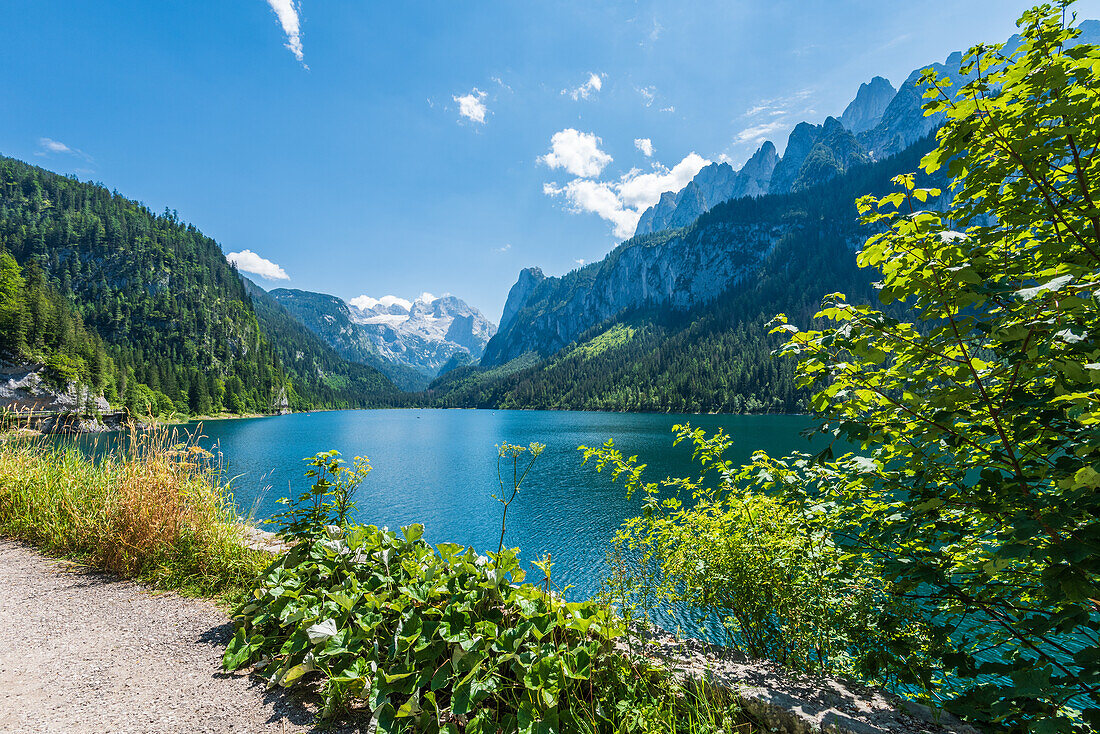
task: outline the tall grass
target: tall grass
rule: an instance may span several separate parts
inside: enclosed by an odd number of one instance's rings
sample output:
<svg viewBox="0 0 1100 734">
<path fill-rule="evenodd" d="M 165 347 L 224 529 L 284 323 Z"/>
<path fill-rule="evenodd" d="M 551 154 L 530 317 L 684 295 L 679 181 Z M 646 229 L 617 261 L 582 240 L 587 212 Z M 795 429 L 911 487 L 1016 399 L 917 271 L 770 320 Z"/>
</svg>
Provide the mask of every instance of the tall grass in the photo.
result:
<svg viewBox="0 0 1100 734">
<path fill-rule="evenodd" d="M 114 450 L 97 455 L 80 449 L 73 440 L 55 441 L 13 433 L 0 437 L 0 535 L 21 540 L 50 554 L 70 558 L 96 568 L 193 596 L 214 596 L 227 600 L 239 595 L 272 558 L 247 547 L 228 486 L 210 454 L 172 430 L 158 429 L 131 432 Z"/>
</svg>

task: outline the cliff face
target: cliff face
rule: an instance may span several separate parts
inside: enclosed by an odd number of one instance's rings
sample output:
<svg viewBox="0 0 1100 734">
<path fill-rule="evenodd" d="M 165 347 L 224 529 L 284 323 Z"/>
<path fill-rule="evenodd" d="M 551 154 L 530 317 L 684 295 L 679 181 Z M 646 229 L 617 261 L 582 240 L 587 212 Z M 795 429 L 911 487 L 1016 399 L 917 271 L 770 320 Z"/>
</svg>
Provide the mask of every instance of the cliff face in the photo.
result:
<svg viewBox="0 0 1100 734">
<path fill-rule="evenodd" d="M 860 133 L 875 127 L 881 119 L 887 107 L 897 92 L 888 80 L 877 75 L 869 82 L 861 84 L 855 98 L 844 111 L 840 118 L 840 123 L 847 129 L 854 133 Z"/>
<path fill-rule="evenodd" d="M 749 196 L 759 196 L 767 193 L 770 180 L 778 159 L 774 144 L 767 140 L 738 171 L 727 163 L 715 163 L 704 167 L 680 192 L 664 192 L 658 203 L 643 212 L 634 234 L 640 235 L 689 225 L 704 213 L 724 201 Z"/>
<path fill-rule="evenodd" d="M 546 357 L 567 345 L 585 330 L 628 309 L 658 305 L 682 311 L 711 300 L 755 272 L 763 258 L 790 226 L 776 220 L 740 225 L 718 222 L 675 232 L 674 236 L 664 232 L 627 241 L 602 261 L 560 277 L 544 278 L 531 286 L 524 286 L 528 296 L 518 310 L 511 294 L 502 327 L 487 346 L 481 362 L 486 366 L 500 365 L 530 351 Z"/>
<path fill-rule="evenodd" d="M 771 253 L 784 251 L 782 246 L 796 238 L 807 248 L 825 237 L 852 249 L 862 244 L 854 203 L 860 195 L 891 190 L 890 178 L 900 172 L 914 170 L 933 142 L 927 137 L 891 160 L 861 165 L 858 145 L 845 153 L 844 141 L 851 142 L 851 134 L 834 120 L 826 125 L 838 152 L 829 152 L 836 165 L 849 164 L 849 169 L 811 190 L 727 201 L 702 216 L 690 227 L 634 237 L 618 246 L 605 259 L 558 277 L 546 277 L 535 268 L 524 271 L 511 291 L 498 333 L 487 344 L 481 363 L 485 367 L 499 366 L 530 352 L 544 358 L 554 354 L 592 328 L 634 310 L 687 313 L 725 297 L 735 298 L 743 285 L 757 283 L 769 267 L 802 267 L 807 258 L 800 256 L 767 266 Z"/>
<path fill-rule="evenodd" d="M 534 288 L 546 278 L 541 268 L 534 267 L 522 270 L 517 281 L 510 290 L 503 310 L 498 329 L 502 330 L 509 326 L 523 307 Z"/>
</svg>

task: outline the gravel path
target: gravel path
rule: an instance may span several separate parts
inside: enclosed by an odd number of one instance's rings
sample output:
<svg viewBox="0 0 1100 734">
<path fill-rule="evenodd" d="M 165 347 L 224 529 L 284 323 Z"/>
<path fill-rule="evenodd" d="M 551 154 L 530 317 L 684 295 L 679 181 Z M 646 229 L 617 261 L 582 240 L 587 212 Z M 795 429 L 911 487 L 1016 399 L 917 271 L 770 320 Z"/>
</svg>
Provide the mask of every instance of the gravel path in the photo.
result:
<svg viewBox="0 0 1100 734">
<path fill-rule="evenodd" d="M 152 592 L 146 587 L 44 557 L 20 544 L 0 539 L 0 732 L 78 734 L 137 733 L 297 734 L 316 731 L 316 697 L 292 696 L 281 690 L 267 691 L 264 685 L 243 674 L 226 674 L 220 666 L 221 652 L 233 632 L 225 614 L 211 602 Z M 332 734 L 361 731 L 353 726 L 324 730 Z"/>
</svg>

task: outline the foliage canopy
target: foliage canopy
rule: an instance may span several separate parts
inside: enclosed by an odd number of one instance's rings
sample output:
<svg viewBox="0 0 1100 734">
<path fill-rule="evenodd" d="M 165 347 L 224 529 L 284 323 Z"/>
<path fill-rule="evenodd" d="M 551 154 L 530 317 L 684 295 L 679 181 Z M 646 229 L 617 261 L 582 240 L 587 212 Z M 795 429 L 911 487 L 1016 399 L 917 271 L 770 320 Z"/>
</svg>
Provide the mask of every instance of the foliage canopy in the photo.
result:
<svg viewBox="0 0 1100 734">
<path fill-rule="evenodd" d="M 842 546 L 900 594 L 929 610 L 940 660 L 922 667 L 922 680 L 931 698 L 970 719 L 993 726 L 1051 732 L 1100 725 L 1100 380 L 1100 48 L 1069 44 L 1076 35 L 1066 1 L 1034 8 L 1020 19 L 1023 42 L 1011 55 L 1000 45 L 980 45 L 967 52 L 962 72 L 972 80 L 956 91 L 948 80 L 926 71 L 927 114 L 946 113 L 937 146 L 921 163 L 927 172 L 946 168 L 953 181 L 939 212 L 926 208 L 942 192 L 917 186 L 912 176 L 897 177 L 898 192 L 858 203 L 864 222 L 880 229 L 859 252 L 859 265 L 881 271 L 880 298 L 914 309 L 919 318 L 910 324 L 833 294 L 818 315 L 833 325 L 803 332 L 780 317 L 777 330 L 789 339 L 779 352 L 797 357 L 800 385 L 818 388 L 811 407 L 826 420 L 822 428 L 862 448 L 838 460 L 757 456 L 752 476 L 761 484 L 821 513 Z"/>
</svg>

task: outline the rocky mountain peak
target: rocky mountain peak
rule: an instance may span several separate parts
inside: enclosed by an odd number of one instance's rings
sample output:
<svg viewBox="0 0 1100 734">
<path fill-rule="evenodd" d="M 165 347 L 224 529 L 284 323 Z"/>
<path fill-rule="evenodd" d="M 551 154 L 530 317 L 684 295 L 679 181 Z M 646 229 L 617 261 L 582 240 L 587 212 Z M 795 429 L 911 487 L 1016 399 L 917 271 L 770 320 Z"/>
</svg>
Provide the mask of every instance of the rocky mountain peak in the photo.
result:
<svg viewBox="0 0 1100 734">
<path fill-rule="evenodd" d="M 639 219 L 635 234 L 645 234 L 661 230 L 685 226 L 718 204 L 731 199 L 765 194 L 778 157 L 773 143 L 766 141 L 740 170 L 736 170 L 727 162 L 712 163 L 706 166 L 679 192 L 664 192 L 658 203 L 645 211 Z"/>
<path fill-rule="evenodd" d="M 346 302 L 334 296 L 277 288 L 270 293 L 305 325 L 347 359 L 368 364 L 383 363 L 409 368 L 429 379 L 458 352 L 464 352 L 472 361 L 479 358 L 497 328 L 477 310 L 458 297 L 448 294 L 438 296 L 425 292 L 412 300 L 390 295 L 379 298 L 363 295 Z"/>
<path fill-rule="evenodd" d="M 880 76 L 875 76 L 871 81 L 861 84 L 854 99 L 845 109 L 840 118 L 840 123 L 849 130 L 857 134 L 873 128 L 878 124 L 890 102 L 896 94 L 896 90 L 888 80 Z"/>
<path fill-rule="evenodd" d="M 516 282 L 510 290 L 501 316 L 499 328 L 503 328 L 514 320 L 516 316 L 526 303 L 531 293 L 539 283 L 547 278 L 540 267 L 522 269 Z"/>
</svg>

